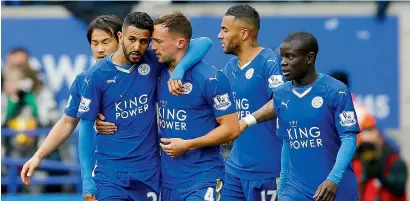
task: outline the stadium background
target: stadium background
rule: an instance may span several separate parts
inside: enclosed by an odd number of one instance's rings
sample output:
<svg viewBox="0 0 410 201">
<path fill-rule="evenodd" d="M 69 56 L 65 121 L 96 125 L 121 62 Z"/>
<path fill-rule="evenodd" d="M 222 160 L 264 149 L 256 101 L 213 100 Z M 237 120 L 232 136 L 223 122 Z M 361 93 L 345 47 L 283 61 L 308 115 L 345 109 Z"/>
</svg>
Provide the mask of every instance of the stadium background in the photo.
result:
<svg viewBox="0 0 410 201">
<path fill-rule="evenodd" d="M 318 2 L 264 2 L 252 4 L 261 14 L 261 29 L 259 35 L 260 44 L 265 47 L 276 49 L 284 37 L 291 32 L 301 30 L 312 32 L 318 39 L 320 47 L 317 65 L 319 71 L 325 73 L 342 70 L 350 74 L 351 90 L 356 96 L 372 113 L 389 138 L 397 143 L 406 162 L 410 161 L 410 149 L 407 145 L 409 137 L 410 120 L 410 80 L 405 78 L 410 76 L 409 64 L 410 60 L 410 3 L 402 2 L 393 2 L 388 9 L 387 16 L 382 20 L 376 20 L 377 3 L 373 2 L 334 2 L 330 3 Z M 87 21 L 93 16 L 86 14 L 71 13 L 68 6 L 54 5 L 3 5 L 1 9 L 1 58 L 2 72 L 6 54 L 11 48 L 24 47 L 31 53 L 30 62 L 31 67 L 39 71 L 42 79 L 53 93 L 61 115 L 67 101 L 69 88 L 76 75 L 94 63 L 86 37 Z M 66 183 L 61 190 L 65 195 L 43 195 L 44 189 L 36 191 L 19 188 L 16 196 L 7 187 L 19 181 L 19 177 L 15 177 L 11 167 L 20 165 L 24 160 L 2 156 L 2 168 L 6 167 L 7 171 L 2 171 L 2 200 L 44 201 L 49 200 L 81 200 L 80 196 L 66 194 L 79 192 L 77 169 L 76 137 L 74 134 L 61 152 L 60 163 L 43 163 L 44 168 L 60 166 L 72 171 L 68 175 L 52 177 L 45 172 L 37 175 L 40 183 Z M 189 16 L 193 25 L 194 37 L 207 36 L 215 43 L 204 60 L 222 68 L 231 56 L 223 54 L 217 35 L 220 29 L 221 18 L 226 10 L 232 3 L 198 3 L 178 4 L 167 2 L 141 2 L 132 5 L 130 8 L 147 12 L 154 17 L 160 14 L 178 10 Z M 108 3 L 100 14 L 116 14 L 123 17 L 127 12 L 118 7 L 111 13 Z M 2 127 L 2 138 L 7 135 L 12 136 L 18 134 Z M 48 131 L 43 129 L 30 133 L 40 135 Z M 22 192 L 39 195 L 24 197 Z M 4 148 L 2 143 L 2 154 Z"/>
</svg>

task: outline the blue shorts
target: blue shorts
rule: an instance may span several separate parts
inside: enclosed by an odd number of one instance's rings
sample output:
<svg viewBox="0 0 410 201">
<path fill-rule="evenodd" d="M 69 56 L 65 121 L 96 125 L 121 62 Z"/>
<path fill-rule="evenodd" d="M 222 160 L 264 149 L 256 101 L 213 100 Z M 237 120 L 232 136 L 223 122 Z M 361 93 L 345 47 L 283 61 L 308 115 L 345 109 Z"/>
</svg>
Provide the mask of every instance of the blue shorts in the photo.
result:
<svg viewBox="0 0 410 201">
<path fill-rule="evenodd" d="M 214 182 L 207 182 L 197 183 L 196 185 L 192 186 L 182 189 L 172 189 L 164 187 L 161 188 L 161 201 L 219 201 L 220 199 L 220 192 L 222 188 L 223 184 L 222 180 L 218 180 Z"/>
<path fill-rule="evenodd" d="M 96 167 L 94 171 L 94 181 L 96 185 L 97 190 L 96 197 L 98 201 L 127 201 L 131 200 L 146 201 L 155 201 L 159 200 L 160 171 L 159 167 L 150 170 L 139 172 L 124 172 L 109 170 L 98 167 Z"/>
<path fill-rule="evenodd" d="M 221 201 L 275 201 L 277 193 L 277 183 L 279 180 L 275 178 L 266 179 L 262 180 L 249 180 L 241 179 L 232 175 L 228 173 L 225 173 L 224 187 L 221 193 Z"/>
</svg>

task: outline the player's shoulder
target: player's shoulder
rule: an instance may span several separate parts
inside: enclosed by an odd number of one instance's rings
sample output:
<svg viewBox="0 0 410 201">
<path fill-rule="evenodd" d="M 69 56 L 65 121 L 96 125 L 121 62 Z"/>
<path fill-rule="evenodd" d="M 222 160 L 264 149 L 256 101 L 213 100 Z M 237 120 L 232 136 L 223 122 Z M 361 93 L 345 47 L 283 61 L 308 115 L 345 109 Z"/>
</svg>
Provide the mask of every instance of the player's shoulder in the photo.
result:
<svg viewBox="0 0 410 201">
<path fill-rule="evenodd" d="M 222 72 L 221 68 L 217 68 L 217 67 L 211 64 L 204 61 L 199 61 L 192 69 L 192 74 L 197 78 L 209 79 L 210 78 L 215 76 L 218 72 Z"/>
<path fill-rule="evenodd" d="M 86 71 L 85 71 L 83 76 L 89 78 L 93 77 L 93 78 L 97 77 L 101 77 L 105 75 L 107 75 L 107 71 L 110 71 L 114 69 L 114 67 L 110 60 L 111 56 L 110 55 L 98 61 L 94 64 Z"/>
<path fill-rule="evenodd" d="M 292 87 L 292 82 L 290 81 L 286 81 L 286 82 L 279 86 L 274 90 L 274 94 L 281 94 L 286 93 L 291 91 Z"/>
<path fill-rule="evenodd" d="M 239 60 L 240 59 L 236 56 L 233 56 L 233 57 L 229 59 L 223 69 L 226 70 L 232 69 L 232 68 L 238 64 Z"/>
<path fill-rule="evenodd" d="M 338 80 L 328 75 L 320 73 L 319 76 L 322 76 L 320 80 L 319 79 L 319 84 L 327 91 L 329 92 L 327 93 L 332 93 L 337 92 L 342 90 L 343 91 L 347 89 L 347 87 L 345 84 Z"/>
<path fill-rule="evenodd" d="M 280 56 L 273 50 L 269 48 L 265 48 L 261 51 L 260 55 L 266 63 L 267 62 L 275 62 L 279 64 L 280 62 Z"/>
</svg>

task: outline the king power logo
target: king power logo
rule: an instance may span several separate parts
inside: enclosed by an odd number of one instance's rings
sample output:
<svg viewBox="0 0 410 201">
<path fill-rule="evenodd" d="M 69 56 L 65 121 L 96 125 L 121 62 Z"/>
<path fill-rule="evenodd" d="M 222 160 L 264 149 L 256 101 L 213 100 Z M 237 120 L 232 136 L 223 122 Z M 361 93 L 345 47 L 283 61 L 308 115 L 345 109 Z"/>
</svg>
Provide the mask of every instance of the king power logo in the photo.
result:
<svg viewBox="0 0 410 201">
<path fill-rule="evenodd" d="M 296 121 L 289 121 L 289 127 L 287 128 L 287 132 L 290 143 L 290 149 L 294 149 L 315 148 L 322 147 L 323 143 L 321 137 L 321 132 L 319 128 L 320 127 L 313 126 L 309 128 L 307 127 L 298 127 L 298 122 Z"/>
</svg>

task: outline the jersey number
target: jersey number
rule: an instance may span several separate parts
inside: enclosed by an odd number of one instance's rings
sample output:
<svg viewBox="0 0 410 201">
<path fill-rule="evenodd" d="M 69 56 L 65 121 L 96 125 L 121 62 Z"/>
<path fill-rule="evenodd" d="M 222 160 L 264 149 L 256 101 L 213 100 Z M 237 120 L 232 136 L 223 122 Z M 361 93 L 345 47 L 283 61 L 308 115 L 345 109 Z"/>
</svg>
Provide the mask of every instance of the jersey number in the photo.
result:
<svg viewBox="0 0 410 201">
<path fill-rule="evenodd" d="M 152 201 L 157 201 L 157 194 L 153 192 L 148 192 L 147 194 L 147 198 L 152 198 Z"/>
<path fill-rule="evenodd" d="M 276 196 L 277 192 L 276 190 L 264 190 L 262 191 L 261 192 L 261 201 L 268 201 L 268 196 L 271 196 L 270 201 L 275 201 Z"/>
<path fill-rule="evenodd" d="M 206 192 L 204 197 L 204 201 L 214 201 L 214 189 L 212 187 L 208 187 L 207 191 Z"/>
</svg>

